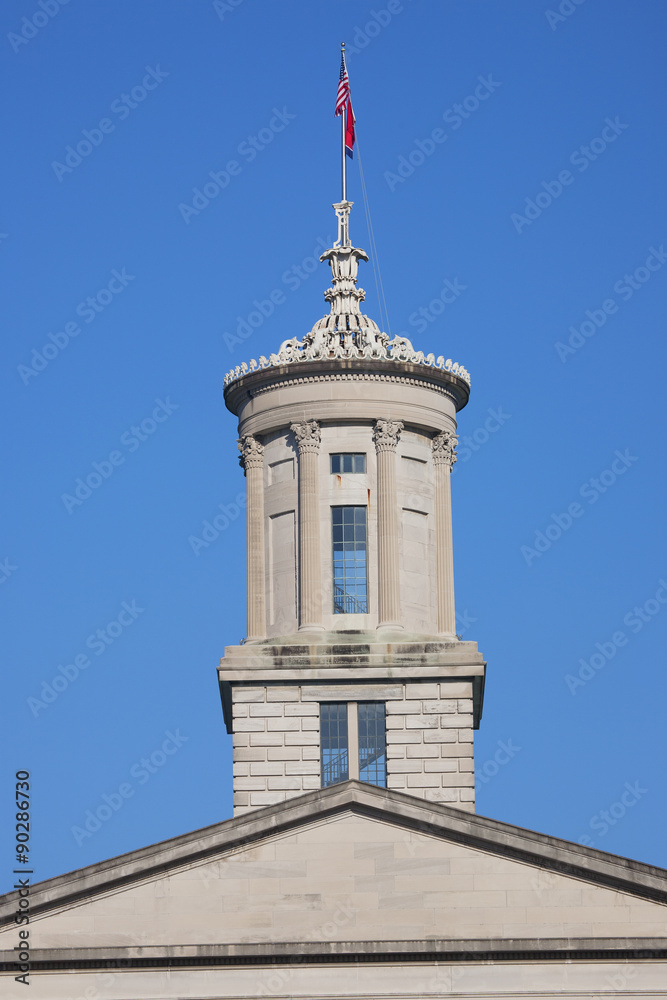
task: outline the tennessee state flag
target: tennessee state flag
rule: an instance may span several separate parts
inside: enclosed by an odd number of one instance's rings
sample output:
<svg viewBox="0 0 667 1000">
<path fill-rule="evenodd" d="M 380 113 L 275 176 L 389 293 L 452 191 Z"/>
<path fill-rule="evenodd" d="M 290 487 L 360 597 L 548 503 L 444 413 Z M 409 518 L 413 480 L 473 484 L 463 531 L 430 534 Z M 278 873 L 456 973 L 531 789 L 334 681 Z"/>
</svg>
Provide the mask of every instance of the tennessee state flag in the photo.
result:
<svg viewBox="0 0 667 1000">
<path fill-rule="evenodd" d="M 354 128 L 355 119 L 351 103 L 351 99 L 348 97 L 346 112 L 346 124 L 345 147 L 346 155 L 351 158 L 353 158 L 353 149 L 355 141 L 355 126 Z"/>
<path fill-rule="evenodd" d="M 354 127 L 355 119 L 351 103 L 349 80 L 346 67 L 344 52 L 341 52 L 341 64 L 335 110 L 335 116 L 339 116 L 345 113 L 346 117 L 345 148 L 346 155 L 352 158 L 355 139 L 355 131 Z"/>
</svg>

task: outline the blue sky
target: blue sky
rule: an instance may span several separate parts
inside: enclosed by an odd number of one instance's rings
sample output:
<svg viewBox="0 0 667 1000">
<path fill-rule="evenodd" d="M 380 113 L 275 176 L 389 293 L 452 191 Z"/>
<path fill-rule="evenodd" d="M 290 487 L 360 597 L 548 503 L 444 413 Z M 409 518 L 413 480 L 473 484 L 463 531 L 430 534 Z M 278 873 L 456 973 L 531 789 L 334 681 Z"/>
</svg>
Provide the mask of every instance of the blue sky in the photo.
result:
<svg viewBox="0 0 667 1000">
<path fill-rule="evenodd" d="M 5 159 L 0 243 L 6 324 L 2 393 L 6 408 L 1 599 L 4 605 L 3 880 L 11 885 L 14 771 L 25 768 L 33 774 L 33 867 L 43 879 L 231 816 L 230 740 L 224 730 L 214 669 L 224 649 L 245 635 L 243 476 L 237 462 L 235 420 L 224 407 L 221 382 L 227 369 L 305 333 L 324 312 L 328 267 L 311 263 L 335 232 L 331 203 L 339 197 L 339 122 L 333 115 L 341 39 L 347 40 L 353 100 L 391 331 L 465 365 L 472 374 L 472 401 L 460 415 L 460 455 L 453 482 L 457 606 L 464 638 L 477 640 L 489 664 L 484 719 L 476 740 L 479 813 L 648 862 L 665 865 L 665 650 L 667 603 L 664 515 L 664 337 L 667 282 L 663 57 L 667 11 L 657 0 L 562 3 L 522 0 L 500 5 L 470 0 L 289 1 L 99 0 L 94 4 L 6 0 L 2 13 Z M 356 157 L 350 173 L 353 242 L 370 250 Z M 223 504 L 230 526 L 195 555 L 192 543 Z M 274 309 L 246 340 L 237 335 L 250 313 L 273 296 Z M 74 832 L 106 800 L 113 812 L 90 837 Z M 361 265 L 369 315 L 381 319 L 372 267 Z M 440 310 L 446 280 L 458 294 Z M 90 495 L 76 483 L 94 473 Z"/>
</svg>

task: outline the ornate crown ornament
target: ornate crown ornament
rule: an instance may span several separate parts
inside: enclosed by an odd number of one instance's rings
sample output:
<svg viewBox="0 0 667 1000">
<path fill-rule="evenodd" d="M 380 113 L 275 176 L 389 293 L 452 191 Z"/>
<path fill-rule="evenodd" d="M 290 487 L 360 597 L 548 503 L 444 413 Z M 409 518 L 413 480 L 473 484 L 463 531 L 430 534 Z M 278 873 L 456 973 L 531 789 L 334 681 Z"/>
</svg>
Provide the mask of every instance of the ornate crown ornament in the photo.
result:
<svg viewBox="0 0 667 1000">
<path fill-rule="evenodd" d="M 358 260 L 370 260 L 364 250 L 352 247 L 349 237 L 349 215 L 353 202 L 342 201 L 333 205 L 338 219 L 338 238 L 332 247 L 321 254 L 320 261 L 328 261 L 331 268 L 333 287 L 324 291 L 325 300 L 330 303 L 330 313 L 321 318 L 301 340 L 296 337 L 284 341 L 277 352 L 237 366 L 229 371 L 224 378 L 225 387 L 237 379 L 254 370 L 306 361 L 341 359 L 382 359 L 388 362 L 407 362 L 445 370 L 461 378 L 470 386 L 470 376 L 465 367 L 441 356 L 416 351 L 409 339 L 397 335 L 391 340 L 372 319 L 360 311 L 360 304 L 365 298 L 365 291 L 357 286 Z"/>
</svg>

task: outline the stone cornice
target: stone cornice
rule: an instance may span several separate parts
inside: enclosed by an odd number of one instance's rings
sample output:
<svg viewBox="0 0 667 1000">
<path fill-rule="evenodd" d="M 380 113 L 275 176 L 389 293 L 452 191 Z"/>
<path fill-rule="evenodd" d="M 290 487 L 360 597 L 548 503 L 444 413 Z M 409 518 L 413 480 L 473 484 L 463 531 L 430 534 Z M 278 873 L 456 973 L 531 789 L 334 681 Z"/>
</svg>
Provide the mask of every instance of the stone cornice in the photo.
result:
<svg viewBox="0 0 667 1000">
<path fill-rule="evenodd" d="M 320 383 L 330 381 L 376 381 L 396 384 L 402 382 L 448 395 L 454 402 L 457 410 L 462 409 L 468 402 L 470 391 L 468 383 L 461 377 L 447 370 L 406 362 L 389 362 L 376 359 L 363 359 L 357 361 L 335 360 L 292 363 L 255 370 L 241 375 L 225 387 L 224 396 L 227 408 L 237 416 L 245 401 L 261 393 L 304 383 Z"/>
<path fill-rule="evenodd" d="M 31 894 L 31 917 L 71 907 L 106 892 L 180 870 L 196 862 L 251 845 L 345 811 L 490 853 L 659 903 L 667 904 L 667 870 L 637 862 L 440 804 L 431 803 L 403 793 L 352 780 L 308 793 L 273 806 L 255 809 L 249 813 L 34 885 Z M 12 892 L 0 897 L 0 926 L 13 926 L 18 893 Z"/>
</svg>

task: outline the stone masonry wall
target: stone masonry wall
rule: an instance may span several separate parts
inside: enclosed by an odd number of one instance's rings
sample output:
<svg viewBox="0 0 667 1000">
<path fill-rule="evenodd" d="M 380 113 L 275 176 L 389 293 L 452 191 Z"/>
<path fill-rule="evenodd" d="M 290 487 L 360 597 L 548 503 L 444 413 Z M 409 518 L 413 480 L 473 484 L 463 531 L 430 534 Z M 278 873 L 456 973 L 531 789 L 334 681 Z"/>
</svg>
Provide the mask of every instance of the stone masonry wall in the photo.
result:
<svg viewBox="0 0 667 1000">
<path fill-rule="evenodd" d="M 472 693 L 470 682 L 406 683 L 403 700 L 386 702 L 388 787 L 430 800 L 449 804 L 468 811 L 474 811 L 475 788 L 474 783 Z"/>
<path fill-rule="evenodd" d="M 234 815 L 240 815 L 252 809 L 281 802 L 320 787 L 320 701 L 350 702 L 376 700 L 386 703 L 387 749 L 387 783 L 389 788 L 432 801 L 450 804 L 467 811 L 474 811 L 472 682 L 451 680 L 443 682 L 397 683 L 379 685 L 376 693 L 366 685 L 362 688 L 355 684 L 232 686 Z"/>
</svg>

